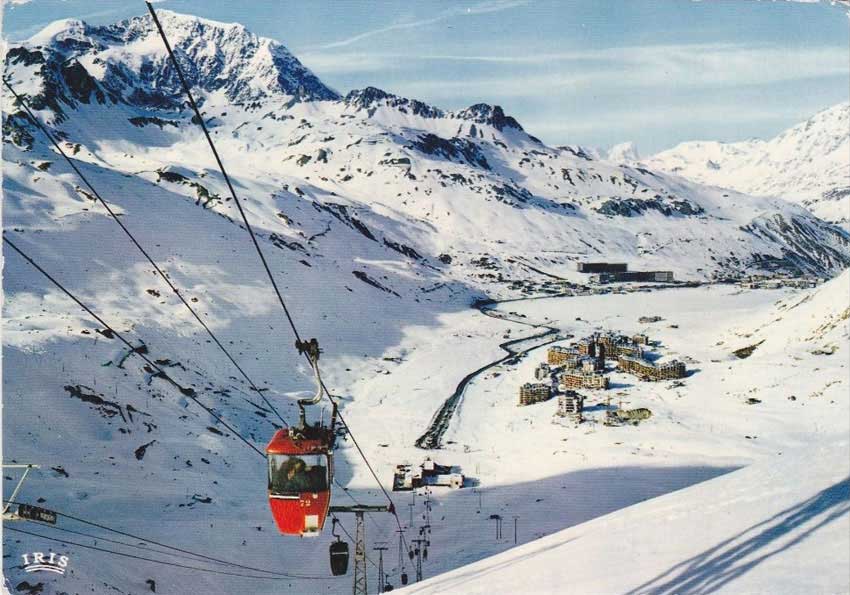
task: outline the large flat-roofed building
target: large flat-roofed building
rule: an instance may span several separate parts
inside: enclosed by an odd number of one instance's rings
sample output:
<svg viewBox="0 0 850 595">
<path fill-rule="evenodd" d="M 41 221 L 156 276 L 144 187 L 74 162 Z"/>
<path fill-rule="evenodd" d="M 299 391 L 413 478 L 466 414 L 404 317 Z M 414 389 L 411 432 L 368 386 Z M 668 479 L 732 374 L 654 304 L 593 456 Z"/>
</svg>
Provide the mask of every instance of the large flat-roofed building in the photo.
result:
<svg viewBox="0 0 850 595">
<path fill-rule="evenodd" d="M 642 348 L 630 338 L 624 335 L 620 335 L 612 333 L 606 333 L 595 338 L 597 345 L 597 350 L 602 352 L 604 358 L 616 361 L 619 356 L 624 354 L 635 356 L 642 356 Z"/>
<path fill-rule="evenodd" d="M 584 397 L 575 391 L 569 390 L 558 396 L 558 408 L 556 412 L 557 416 L 568 418 L 576 423 L 580 423 L 583 419 Z"/>
<path fill-rule="evenodd" d="M 608 389 L 609 385 L 609 381 L 608 377 L 597 373 L 586 374 L 581 372 L 564 372 L 560 378 L 560 383 L 564 390 L 581 388 L 590 389 Z"/>
<path fill-rule="evenodd" d="M 591 262 L 579 262 L 577 265 L 577 271 L 583 273 L 608 273 L 627 272 L 627 264 L 623 263 Z"/>
<path fill-rule="evenodd" d="M 684 363 L 677 360 L 656 364 L 642 358 L 625 355 L 621 355 L 618 359 L 618 364 L 621 370 L 632 374 L 642 379 L 651 380 L 656 380 L 677 379 L 685 377 L 686 373 L 686 368 Z"/>
<path fill-rule="evenodd" d="M 554 347 L 550 347 L 547 351 L 547 362 L 549 366 L 564 366 L 568 368 L 572 368 L 576 367 L 581 356 L 576 348 L 557 346 Z"/>
<path fill-rule="evenodd" d="M 670 283 L 674 281 L 674 275 L 672 271 L 629 271 L 627 272 L 609 272 L 599 273 L 598 278 L 598 283 L 631 282 L 647 282 Z"/>
<path fill-rule="evenodd" d="M 619 359 L 620 356 L 626 356 L 638 358 L 643 358 L 644 352 L 642 348 L 638 345 L 628 344 L 622 344 L 618 345 L 614 356 L 610 359 Z"/>
<path fill-rule="evenodd" d="M 520 387 L 519 396 L 519 405 L 528 405 L 548 400 L 551 396 L 551 385 L 547 383 L 525 383 Z"/>
</svg>

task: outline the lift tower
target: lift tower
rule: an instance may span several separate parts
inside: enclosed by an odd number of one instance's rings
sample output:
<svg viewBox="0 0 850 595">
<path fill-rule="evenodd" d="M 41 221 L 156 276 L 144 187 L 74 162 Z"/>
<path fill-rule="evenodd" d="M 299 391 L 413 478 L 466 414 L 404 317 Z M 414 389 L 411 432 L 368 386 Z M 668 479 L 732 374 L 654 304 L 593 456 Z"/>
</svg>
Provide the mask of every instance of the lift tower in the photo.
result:
<svg viewBox="0 0 850 595">
<path fill-rule="evenodd" d="M 383 552 L 388 550 L 388 547 L 383 543 L 382 543 L 373 547 L 373 551 L 378 551 L 379 555 L 378 570 L 378 593 L 383 593 L 386 589 L 386 577 L 384 573 L 383 556 Z"/>
<path fill-rule="evenodd" d="M 12 510 L 12 506 L 17 504 L 16 498 L 30 470 L 41 468 L 36 464 L 2 464 L 2 469 L 24 469 L 23 473 L 6 504 L 2 507 L 2 519 L 5 521 L 11 521 L 25 519 L 41 520 L 55 524 L 56 520 L 55 513 L 37 507 L 26 505 L 19 505 L 17 513 Z"/>
<path fill-rule="evenodd" d="M 353 595 L 368 595 L 367 586 L 366 551 L 366 539 L 365 532 L 364 513 L 371 512 L 389 512 L 389 506 L 385 505 L 356 505 L 352 506 L 329 506 L 329 514 L 352 513 L 356 514 L 355 553 Z"/>
</svg>

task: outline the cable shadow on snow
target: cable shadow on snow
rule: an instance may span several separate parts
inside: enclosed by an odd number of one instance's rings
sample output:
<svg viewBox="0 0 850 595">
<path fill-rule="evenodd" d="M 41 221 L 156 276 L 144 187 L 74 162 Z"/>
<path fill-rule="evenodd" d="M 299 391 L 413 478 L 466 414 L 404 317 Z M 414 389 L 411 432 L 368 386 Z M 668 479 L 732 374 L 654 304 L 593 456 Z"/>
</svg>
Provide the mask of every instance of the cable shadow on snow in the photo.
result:
<svg viewBox="0 0 850 595">
<path fill-rule="evenodd" d="M 660 575 L 628 592 L 628 595 L 647 594 L 651 595 L 694 594 L 713 593 L 745 574 L 766 560 L 800 543 L 821 528 L 850 512 L 850 476 L 806 500 L 788 508 L 744 530 L 696 556 L 674 566 Z M 780 542 L 783 537 L 789 537 L 790 541 Z"/>
</svg>

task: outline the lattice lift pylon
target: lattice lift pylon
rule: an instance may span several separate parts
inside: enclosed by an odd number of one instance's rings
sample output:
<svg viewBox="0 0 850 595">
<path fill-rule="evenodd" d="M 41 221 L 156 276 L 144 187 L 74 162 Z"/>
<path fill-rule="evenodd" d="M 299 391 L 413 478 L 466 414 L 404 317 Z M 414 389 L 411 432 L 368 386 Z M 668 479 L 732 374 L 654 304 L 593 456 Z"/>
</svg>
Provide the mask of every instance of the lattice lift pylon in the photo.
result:
<svg viewBox="0 0 850 595">
<path fill-rule="evenodd" d="M 330 506 L 329 510 L 329 514 L 347 513 L 352 513 L 356 514 L 355 553 L 353 595 L 368 595 L 367 587 L 366 548 L 366 537 L 365 530 L 364 513 L 371 512 L 389 512 L 389 506 L 385 505 L 355 505 L 353 506 Z"/>
<path fill-rule="evenodd" d="M 386 588 L 387 577 L 384 572 L 383 553 L 389 549 L 383 542 L 373 547 L 373 550 L 378 552 L 379 556 L 378 569 L 378 593 L 382 593 L 385 592 Z"/>
<path fill-rule="evenodd" d="M 366 550 L 365 539 L 365 525 L 363 512 L 356 512 L 356 535 L 353 595 L 367 595 L 368 591 L 367 586 Z"/>
</svg>

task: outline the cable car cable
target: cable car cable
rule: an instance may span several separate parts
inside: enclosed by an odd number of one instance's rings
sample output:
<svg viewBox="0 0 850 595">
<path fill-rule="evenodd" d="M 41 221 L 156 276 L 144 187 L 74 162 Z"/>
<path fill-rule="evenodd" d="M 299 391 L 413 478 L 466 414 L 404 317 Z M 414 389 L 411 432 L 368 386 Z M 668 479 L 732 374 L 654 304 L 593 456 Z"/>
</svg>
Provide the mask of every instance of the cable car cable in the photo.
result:
<svg viewBox="0 0 850 595">
<path fill-rule="evenodd" d="M 216 420 L 233 433 L 242 441 L 258 454 L 265 459 L 266 455 L 211 409 L 205 405 L 193 395 L 186 392 L 156 364 L 144 354 L 140 353 L 132 344 L 67 289 L 15 245 L 4 233 L 2 240 L 10 246 L 21 256 L 89 314 L 97 321 L 113 334 L 130 349 L 132 353 L 143 359 L 159 376 L 178 388 L 183 395 L 189 398 L 201 407 Z"/>
<path fill-rule="evenodd" d="M 50 529 L 90 538 L 95 540 L 138 549 L 153 553 L 164 554 L 172 557 L 186 559 L 195 562 L 203 562 L 203 556 L 194 554 L 190 555 L 155 549 L 142 545 L 134 544 L 112 539 L 99 535 L 74 530 L 30 519 L 22 519 L 27 522 Z M 278 574 L 271 571 L 247 567 L 242 568 L 273 574 Z M 237 563 L 220 562 L 227 565 L 231 565 L 235 567 L 243 567 Z"/>
<path fill-rule="evenodd" d="M 157 27 L 186 94 L 235 203 L 271 283 L 297 341 L 301 344 L 301 338 L 255 235 L 205 124 L 201 114 L 156 14 L 151 4 L 147 2 L 148 8 Z M 247 375 L 159 267 L 119 219 L 74 163 L 65 153 L 53 137 L 33 114 L 22 97 L 17 94 L 5 78 L 3 82 L 25 109 L 31 120 L 39 127 L 113 218 L 193 315 L 254 389 L 284 424 L 288 424 L 260 390 Z M 135 353 L 144 359 L 162 377 L 170 380 L 162 370 L 142 354 L 137 353 L 131 344 L 108 325 L 21 251 L 4 236 L 5 241 L 92 316 L 117 336 Z M 401 531 L 402 527 L 392 499 L 380 480 L 344 418 L 339 414 L 340 421 L 346 429 L 358 451 L 390 504 L 390 509 Z M 265 458 L 264 454 L 238 432 L 194 397 L 187 395 L 255 451 Z M 321 381 L 322 386 L 333 402 L 333 397 Z"/>
<path fill-rule="evenodd" d="M 338 577 L 300 576 L 296 575 L 276 576 L 260 576 L 192 566 L 145 557 L 107 549 L 99 547 L 51 537 L 7 526 L 4 530 L 20 533 L 68 545 L 72 545 L 84 548 L 129 558 L 170 566 L 202 572 L 207 572 L 216 574 L 248 578 L 268 580 L 291 580 L 295 579 L 310 580 L 331 580 Z"/>
<path fill-rule="evenodd" d="M 293 575 L 256 568 L 216 558 L 174 546 L 170 545 L 112 528 L 102 524 L 90 521 L 65 513 L 51 509 L 56 515 L 67 519 L 98 528 L 149 544 L 198 558 L 218 563 L 254 571 L 289 577 Z M 143 549 L 153 552 L 177 556 L 180 555 L 167 552 L 163 552 L 135 544 L 127 543 L 88 533 L 81 532 L 58 526 L 44 523 L 30 519 L 23 519 L 47 527 L 96 539 L 100 539 L 117 544 Z M 24 504 L 16 501 L 7 501 L 8 504 L 19 505 Z"/>
<path fill-rule="evenodd" d="M 177 74 L 199 126 L 200 126 L 240 214 L 283 310 L 296 339 L 296 345 L 303 345 L 301 337 L 272 273 L 236 193 L 205 123 L 203 116 L 192 94 L 191 90 L 162 27 L 155 10 L 150 2 L 145 2 L 166 48 L 167 52 Z M 340 412 L 339 419 L 351 437 L 352 441 L 390 504 L 390 508 L 401 531 L 402 527 L 392 499 L 378 477 Z M 323 380 L 320 380 L 322 387 L 328 395 L 329 399 L 334 402 L 333 397 L 326 387 Z M 303 350 L 305 357 L 312 363 L 308 354 Z"/>
<path fill-rule="evenodd" d="M 40 129 L 88 188 L 106 210 L 111 217 L 121 228 L 131 241 L 135 245 L 197 321 L 246 380 L 253 389 L 266 403 L 285 426 L 289 426 L 285 420 L 247 374 L 204 321 L 145 249 L 141 245 L 108 204 L 100 195 L 82 172 L 61 147 L 55 138 L 38 119 L 31 110 L 27 103 L 14 89 L 5 77 L 3 82 L 26 112 L 30 120 Z"/>
<path fill-rule="evenodd" d="M 146 2 L 154 22 L 162 38 L 168 53 L 177 73 L 178 77 L 210 147 L 228 188 L 240 214 L 281 305 L 298 342 L 302 341 L 274 278 L 239 199 L 231 182 L 204 122 L 203 118 L 191 92 L 182 70 L 174 54 L 154 9 L 150 2 Z"/>
</svg>

